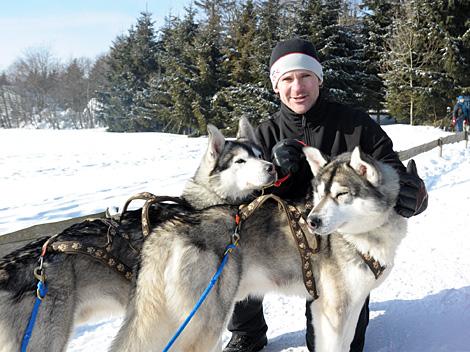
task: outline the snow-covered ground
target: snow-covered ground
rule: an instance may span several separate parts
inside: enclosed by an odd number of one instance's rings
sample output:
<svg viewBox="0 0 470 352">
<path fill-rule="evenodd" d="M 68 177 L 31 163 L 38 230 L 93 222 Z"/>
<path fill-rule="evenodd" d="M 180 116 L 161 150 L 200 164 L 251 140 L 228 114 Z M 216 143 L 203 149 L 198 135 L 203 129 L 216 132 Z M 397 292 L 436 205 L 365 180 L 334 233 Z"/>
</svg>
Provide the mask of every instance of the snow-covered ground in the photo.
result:
<svg viewBox="0 0 470 352">
<path fill-rule="evenodd" d="M 190 139 L 184 136 L 153 133 L 112 134 L 99 130 L 64 131 L 42 130 L 0 130 L 0 235 L 35 224 L 79 216 L 101 211 L 110 205 L 121 206 L 128 197 L 138 192 L 147 191 L 161 195 L 179 195 L 185 182 L 195 170 L 206 144 L 207 138 Z M 409 232 L 399 249 L 394 271 L 382 286 L 371 293 L 371 319 L 367 334 L 366 351 L 427 351 L 470 351 L 470 147 L 465 150 L 465 141 L 444 147 L 441 159 L 437 149 L 415 157 L 420 174 L 425 180 L 430 195 L 428 211 L 409 220 Z M 270 342 L 264 351 L 308 351 L 304 346 L 304 301 L 298 298 L 270 295 L 265 300 L 265 313 L 269 328 L 268 335 Z M 120 317 L 78 327 L 68 349 L 69 352 L 90 352 L 105 351 L 121 322 Z M 384 128 L 393 140 L 396 150 L 402 150 L 434 140 L 446 133 L 434 128 L 418 126 L 391 125 Z"/>
</svg>

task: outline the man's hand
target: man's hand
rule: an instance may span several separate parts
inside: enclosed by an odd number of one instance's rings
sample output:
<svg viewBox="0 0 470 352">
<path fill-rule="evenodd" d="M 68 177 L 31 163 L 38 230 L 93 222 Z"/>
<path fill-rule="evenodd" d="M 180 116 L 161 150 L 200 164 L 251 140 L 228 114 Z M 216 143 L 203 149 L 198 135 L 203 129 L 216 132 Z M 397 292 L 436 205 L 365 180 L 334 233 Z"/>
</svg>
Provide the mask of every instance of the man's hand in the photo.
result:
<svg viewBox="0 0 470 352">
<path fill-rule="evenodd" d="M 412 216 L 417 215 L 424 211 L 427 207 L 428 203 L 428 195 L 424 183 L 418 175 L 416 165 L 412 158 L 407 165 L 406 173 L 400 175 L 400 190 L 395 208 L 398 214 L 404 217 L 408 218 Z"/>
<path fill-rule="evenodd" d="M 295 139 L 284 139 L 276 144 L 272 149 L 272 161 L 276 168 L 280 177 L 282 177 L 290 173 L 295 173 L 299 170 L 300 164 L 303 158 L 305 158 L 304 154 L 302 149 L 305 144 Z"/>
</svg>

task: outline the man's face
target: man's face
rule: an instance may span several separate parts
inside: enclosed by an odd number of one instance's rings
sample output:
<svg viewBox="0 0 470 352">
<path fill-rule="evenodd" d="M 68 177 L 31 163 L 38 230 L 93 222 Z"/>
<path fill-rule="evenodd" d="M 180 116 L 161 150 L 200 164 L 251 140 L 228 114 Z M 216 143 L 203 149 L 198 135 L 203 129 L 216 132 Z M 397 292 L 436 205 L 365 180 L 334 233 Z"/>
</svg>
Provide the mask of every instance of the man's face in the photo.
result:
<svg viewBox="0 0 470 352">
<path fill-rule="evenodd" d="M 282 75 L 278 82 L 277 87 L 273 90 L 279 94 L 281 101 L 293 111 L 298 114 L 304 114 L 314 105 L 317 100 L 319 95 L 320 83 L 318 77 L 313 72 L 306 70 L 293 70 Z"/>
</svg>

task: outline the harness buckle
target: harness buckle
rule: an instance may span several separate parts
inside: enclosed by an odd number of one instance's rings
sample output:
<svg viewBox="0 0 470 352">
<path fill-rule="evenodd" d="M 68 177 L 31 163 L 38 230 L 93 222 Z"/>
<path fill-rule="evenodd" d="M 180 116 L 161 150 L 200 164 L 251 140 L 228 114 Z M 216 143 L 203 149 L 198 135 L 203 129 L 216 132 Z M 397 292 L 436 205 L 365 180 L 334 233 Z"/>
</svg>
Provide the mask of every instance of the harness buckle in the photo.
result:
<svg viewBox="0 0 470 352">
<path fill-rule="evenodd" d="M 44 283 L 46 279 L 46 276 L 42 268 L 42 262 L 39 266 L 34 269 L 34 276 L 37 280 L 42 282 Z"/>
<path fill-rule="evenodd" d="M 231 243 L 235 245 L 238 245 L 239 239 L 240 241 L 240 236 L 238 232 L 238 226 L 232 235 L 231 238 Z"/>
</svg>

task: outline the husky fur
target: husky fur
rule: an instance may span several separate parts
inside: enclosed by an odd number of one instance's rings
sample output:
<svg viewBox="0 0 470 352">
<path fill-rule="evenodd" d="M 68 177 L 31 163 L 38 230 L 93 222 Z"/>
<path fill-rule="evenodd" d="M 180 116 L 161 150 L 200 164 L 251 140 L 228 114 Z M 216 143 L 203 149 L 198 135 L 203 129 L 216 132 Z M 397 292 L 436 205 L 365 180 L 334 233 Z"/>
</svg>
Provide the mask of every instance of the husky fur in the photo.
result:
<svg viewBox="0 0 470 352">
<path fill-rule="evenodd" d="M 214 126 L 209 126 L 209 131 L 211 138 L 208 148 L 194 176 L 187 182 L 181 198 L 186 200 L 194 207 L 199 209 L 218 204 L 240 204 L 253 196 L 254 192 L 266 187 L 269 182 L 273 182 L 275 171 L 273 164 L 262 159 L 262 153 L 252 128 L 247 119 L 241 118 L 236 141 L 225 141 L 224 137 Z"/>
<path fill-rule="evenodd" d="M 328 163 L 317 149 L 306 147 L 304 151 L 314 176 L 313 185 L 313 197 L 315 205 L 306 219 L 312 232 L 321 235 L 321 250 L 314 267 L 320 297 L 312 305 L 312 312 L 315 335 L 315 351 L 349 351 L 360 312 L 369 292 L 383 282 L 392 269 L 396 250 L 407 231 L 406 219 L 397 214 L 394 209 L 399 190 L 399 178 L 397 172 L 390 166 L 376 161 L 360 152 L 358 147 L 351 153 L 344 154 Z M 369 255 L 380 263 L 386 269 L 377 280 L 358 252 Z"/>
<path fill-rule="evenodd" d="M 312 307 L 317 352 L 348 351 L 360 310 L 369 292 L 383 281 L 392 267 L 395 251 L 406 230 L 405 220 L 396 214 L 393 209 L 399 189 L 398 175 L 392 168 L 361 155 L 358 149 L 327 164 L 318 150 L 306 148 L 305 153 L 315 176 L 313 183 L 316 205 L 307 218 L 312 232 L 306 240 L 313 241 L 314 233 L 322 235 L 320 252 L 311 258 L 320 298 L 315 301 Z M 155 227 L 152 234 L 144 244 L 141 266 L 123 324 L 111 346 L 111 352 L 138 351 L 161 351 L 189 314 L 216 271 L 235 227 L 236 206 L 217 206 L 193 212 L 186 218 L 176 222 L 167 222 Z M 276 204 L 266 203 L 242 224 L 240 246 L 232 252 L 222 273 L 206 300 L 172 347 L 172 351 L 195 352 L 221 351 L 220 337 L 236 302 L 250 295 L 261 296 L 270 291 L 310 298 L 304 285 L 299 255 L 284 213 Z M 387 268 L 378 281 L 363 261 L 356 249 L 370 254 Z"/>
<path fill-rule="evenodd" d="M 65 351 L 74 326 L 102 315 L 123 314 L 129 299 L 129 294 L 133 284 L 109 267 L 86 256 L 50 253 L 45 256 L 44 267 L 48 288 L 48 292 L 39 309 L 36 322 L 28 348 L 30 352 L 49 351 L 54 352 Z M 149 216 L 152 224 L 162 223 L 162 226 L 171 226 L 173 222 L 178 223 L 180 218 L 184 218 L 186 222 L 191 222 L 191 215 L 195 208 L 209 207 L 218 204 L 238 204 L 258 190 L 271 184 L 275 181 L 276 174 L 273 165 L 260 158 L 260 148 L 256 146 L 253 130 L 247 120 L 241 119 L 238 134 L 238 140 L 227 142 L 218 129 L 213 126 L 208 126 L 208 145 L 199 169 L 184 191 L 184 199 L 188 202 L 188 206 L 174 205 L 166 207 L 162 205 L 150 207 Z M 36 296 L 36 280 L 33 275 L 33 271 L 38 265 L 38 260 L 41 247 L 48 238 L 44 237 L 25 246 L 0 259 L 0 352 L 19 351 L 22 339 L 31 314 Z M 96 244 L 106 241 L 108 226 L 100 220 L 82 222 L 67 229 L 60 235 L 60 240 L 89 240 Z M 135 210 L 124 214 L 118 232 L 131 238 L 132 245 L 138 248 L 142 247 L 141 225 L 140 218 L 141 210 Z M 136 271 L 140 260 L 144 266 L 148 260 L 143 253 L 144 258 L 136 254 L 131 260 Z M 129 256 L 129 251 L 121 247 L 120 257 Z"/>
</svg>

